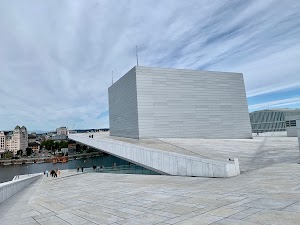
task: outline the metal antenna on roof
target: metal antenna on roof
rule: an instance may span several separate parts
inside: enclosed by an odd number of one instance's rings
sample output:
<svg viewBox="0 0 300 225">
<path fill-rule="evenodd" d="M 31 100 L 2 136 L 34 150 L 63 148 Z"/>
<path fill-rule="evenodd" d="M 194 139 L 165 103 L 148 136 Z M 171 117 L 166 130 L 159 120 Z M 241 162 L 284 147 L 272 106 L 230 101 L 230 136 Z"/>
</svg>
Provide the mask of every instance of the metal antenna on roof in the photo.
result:
<svg viewBox="0 0 300 225">
<path fill-rule="evenodd" d="M 113 69 L 112 71 L 112 85 L 113 83 Z"/>
<path fill-rule="evenodd" d="M 136 54 L 137 66 L 139 65 L 138 60 L 138 47 L 136 45 Z"/>
</svg>

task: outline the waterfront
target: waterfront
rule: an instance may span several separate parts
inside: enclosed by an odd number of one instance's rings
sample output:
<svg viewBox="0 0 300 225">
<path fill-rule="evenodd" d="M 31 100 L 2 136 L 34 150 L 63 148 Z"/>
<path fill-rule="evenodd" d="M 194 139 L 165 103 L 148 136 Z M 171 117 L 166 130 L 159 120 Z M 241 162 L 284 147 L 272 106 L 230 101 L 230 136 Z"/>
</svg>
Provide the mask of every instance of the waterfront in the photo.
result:
<svg viewBox="0 0 300 225">
<path fill-rule="evenodd" d="M 98 166 L 98 167 L 102 165 L 106 167 L 111 167 L 115 163 L 117 166 L 122 165 L 128 165 L 128 162 L 113 156 L 104 154 L 103 156 L 99 156 L 90 158 L 84 158 L 72 160 L 66 163 L 55 163 L 57 164 L 49 163 L 42 163 L 26 164 L 14 165 L 4 166 L 0 166 L 0 183 L 12 180 L 14 176 L 35 173 L 43 172 L 47 169 L 49 171 L 55 169 L 63 170 L 68 169 L 76 169 L 79 165 L 79 167 L 83 166 L 85 168 L 89 168 L 93 166 Z"/>
</svg>

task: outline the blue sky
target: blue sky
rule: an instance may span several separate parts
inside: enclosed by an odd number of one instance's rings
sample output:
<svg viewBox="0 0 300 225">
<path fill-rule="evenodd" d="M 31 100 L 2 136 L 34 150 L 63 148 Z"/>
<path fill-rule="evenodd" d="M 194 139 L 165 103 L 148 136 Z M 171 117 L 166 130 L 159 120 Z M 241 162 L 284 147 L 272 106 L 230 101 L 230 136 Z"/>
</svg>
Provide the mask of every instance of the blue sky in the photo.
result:
<svg viewBox="0 0 300 225">
<path fill-rule="evenodd" d="M 296 0 L 251 0 L 247 1 L 233 0 L 212 1 L 152 0 L 134 1 L 98 0 L 80 1 L 74 0 L 28 1 L 2 0 L 0 6 L 0 130 L 12 130 L 17 124 L 26 126 L 30 130 L 53 130 L 61 125 L 77 129 L 83 128 L 108 127 L 108 104 L 107 89 L 111 83 L 111 71 L 114 70 L 115 81 L 135 65 L 135 45 L 139 46 L 139 65 L 205 70 L 243 72 L 250 111 L 270 108 L 287 107 L 300 107 L 300 1 Z"/>
</svg>

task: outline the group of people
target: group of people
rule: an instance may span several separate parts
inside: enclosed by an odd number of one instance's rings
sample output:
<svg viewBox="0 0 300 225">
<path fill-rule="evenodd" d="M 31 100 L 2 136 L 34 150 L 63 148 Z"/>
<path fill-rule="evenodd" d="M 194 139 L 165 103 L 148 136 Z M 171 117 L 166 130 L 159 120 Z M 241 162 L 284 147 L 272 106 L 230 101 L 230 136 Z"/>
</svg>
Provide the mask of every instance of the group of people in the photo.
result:
<svg viewBox="0 0 300 225">
<path fill-rule="evenodd" d="M 56 169 L 57 170 L 51 170 L 50 173 L 51 176 L 54 177 L 60 176 L 60 170 Z M 48 178 L 49 174 L 49 172 L 47 169 L 45 172 L 44 170 L 44 176 L 45 174 Z"/>
<path fill-rule="evenodd" d="M 56 177 L 60 176 L 60 170 L 56 169 L 57 170 L 52 170 L 51 169 L 50 174 L 52 177 Z M 79 172 L 81 168 L 81 172 L 84 172 L 84 168 L 82 165 L 81 167 L 77 166 L 77 172 Z M 44 170 L 44 176 L 45 174 L 48 178 L 49 174 L 49 172 L 47 169 L 45 172 Z M 105 168 L 102 164 L 100 167 L 100 172 L 102 172 Z M 97 167 L 95 166 L 93 166 L 93 170 L 95 171 Z M 116 167 L 116 163 L 114 163 L 113 165 L 114 169 Z"/>
<path fill-rule="evenodd" d="M 83 166 L 81 166 L 81 172 L 85 171 L 84 170 Z M 80 168 L 78 165 L 77 170 L 78 173 L 80 169 Z"/>
</svg>

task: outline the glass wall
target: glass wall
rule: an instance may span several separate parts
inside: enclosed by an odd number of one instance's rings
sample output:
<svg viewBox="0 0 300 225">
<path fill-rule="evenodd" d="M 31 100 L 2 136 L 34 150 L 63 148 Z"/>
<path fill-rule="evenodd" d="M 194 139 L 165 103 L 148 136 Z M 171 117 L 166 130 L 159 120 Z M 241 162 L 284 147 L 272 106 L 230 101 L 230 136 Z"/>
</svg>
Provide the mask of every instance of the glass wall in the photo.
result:
<svg viewBox="0 0 300 225">
<path fill-rule="evenodd" d="M 159 175 L 158 173 L 134 164 L 114 156 L 107 154 L 104 153 L 100 156 L 88 158 L 79 158 L 72 160 L 69 159 L 68 166 L 69 170 L 75 170 L 78 168 L 81 173 L 82 167 L 83 167 L 84 172 L 89 172 L 110 173 L 133 174 L 140 174 Z"/>
</svg>

